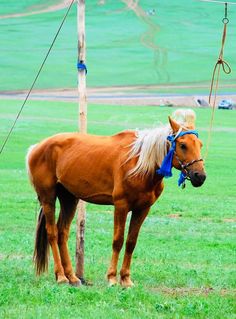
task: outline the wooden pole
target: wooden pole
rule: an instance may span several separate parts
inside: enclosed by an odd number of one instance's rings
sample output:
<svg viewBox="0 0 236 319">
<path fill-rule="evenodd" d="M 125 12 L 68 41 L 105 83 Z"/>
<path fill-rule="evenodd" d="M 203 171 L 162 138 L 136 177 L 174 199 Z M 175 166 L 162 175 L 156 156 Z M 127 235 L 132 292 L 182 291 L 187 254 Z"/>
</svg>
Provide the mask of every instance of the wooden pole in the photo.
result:
<svg viewBox="0 0 236 319">
<path fill-rule="evenodd" d="M 81 133 L 87 133 L 87 105 L 86 82 L 86 69 L 82 67 L 85 65 L 86 57 L 85 31 L 85 0 L 77 0 L 77 17 L 78 39 L 78 83 L 79 105 L 79 115 L 78 124 Z M 77 222 L 76 243 L 76 274 L 80 279 L 83 284 L 84 282 L 84 243 L 85 231 L 86 209 L 86 203 L 80 199 L 78 206 Z"/>
</svg>

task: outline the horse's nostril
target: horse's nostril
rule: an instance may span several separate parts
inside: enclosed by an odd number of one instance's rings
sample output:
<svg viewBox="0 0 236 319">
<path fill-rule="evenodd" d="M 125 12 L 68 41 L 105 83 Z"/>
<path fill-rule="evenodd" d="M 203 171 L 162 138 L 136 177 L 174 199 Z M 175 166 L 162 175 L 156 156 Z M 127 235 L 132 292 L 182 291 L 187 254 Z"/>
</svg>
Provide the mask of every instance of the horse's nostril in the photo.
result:
<svg viewBox="0 0 236 319">
<path fill-rule="evenodd" d="M 193 173 L 193 177 L 196 179 L 200 180 L 200 181 L 204 182 L 206 178 L 206 175 L 198 172 L 197 171 Z"/>
</svg>

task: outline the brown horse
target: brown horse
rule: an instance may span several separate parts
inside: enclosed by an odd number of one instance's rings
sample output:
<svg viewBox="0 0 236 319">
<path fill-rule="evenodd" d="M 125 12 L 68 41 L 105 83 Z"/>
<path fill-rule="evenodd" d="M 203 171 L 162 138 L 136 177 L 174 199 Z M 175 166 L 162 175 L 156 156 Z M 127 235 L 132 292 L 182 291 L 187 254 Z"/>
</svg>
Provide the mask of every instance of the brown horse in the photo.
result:
<svg viewBox="0 0 236 319">
<path fill-rule="evenodd" d="M 29 178 L 37 194 L 41 207 L 37 228 L 34 257 L 37 274 L 39 274 L 47 269 L 48 261 L 49 243 L 53 252 L 55 274 L 58 283 L 64 282 L 79 285 L 80 281 L 74 273 L 67 247 L 70 225 L 75 213 L 79 199 L 96 204 L 114 205 L 114 231 L 112 247 L 113 251 L 110 266 L 106 275 L 110 285 L 117 284 L 117 266 L 119 254 L 123 245 L 125 225 L 128 212 L 132 212 L 126 243 L 124 258 L 120 274 L 120 284 L 124 287 L 129 287 L 133 285 L 130 276 L 131 259 L 136 243 L 140 228 L 152 205 L 158 198 L 163 190 L 163 175 L 158 174 L 157 170 L 161 165 L 171 146 L 167 138 L 170 134 L 175 140 L 175 146 L 171 166 L 181 171 L 190 179 L 193 186 L 197 187 L 202 185 L 206 177 L 202 161 L 200 157 L 201 142 L 195 134 L 186 134 L 180 137 L 179 133 L 193 129 L 194 116 L 193 111 L 178 111 L 177 116 L 181 119 L 181 123 L 169 117 L 169 125 L 154 129 L 139 131 L 125 131 L 112 136 L 100 136 L 75 133 L 63 133 L 48 138 L 30 148 L 27 157 L 27 163 Z M 60 212 L 57 224 L 55 220 L 55 202 L 58 197 L 60 204 Z"/>
</svg>

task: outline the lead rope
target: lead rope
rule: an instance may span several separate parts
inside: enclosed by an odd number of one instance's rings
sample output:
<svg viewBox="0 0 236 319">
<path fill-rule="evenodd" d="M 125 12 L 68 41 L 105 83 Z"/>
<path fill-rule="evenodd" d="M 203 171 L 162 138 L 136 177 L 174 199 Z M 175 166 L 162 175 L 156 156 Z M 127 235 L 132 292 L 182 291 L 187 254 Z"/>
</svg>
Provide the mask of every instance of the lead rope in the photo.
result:
<svg viewBox="0 0 236 319">
<path fill-rule="evenodd" d="M 214 94 L 212 108 L 212 112 L 211 116 L 209 129 L 208 133 L 208 137 L 205 155 L 204 158 L 206 159 L 208 155 L 209 147 L 211 140 L 211 138 L 213 123 L 215 112 L 216 98 L 219 84 L 219 80 L 221 65 L 225 74 L 230 74 L 231 72 L 231 68 L 228 62 L 225 61 L 223 56 L 224 54 L 224 48 L 227 32 L 227 25 L 229 22 L 229 20 L 227 16 L 228 14 L 227 2 L 225 2 L 225 15 L 223 19 L 222 18 L 222 22 L 224 25 L 223 29 L 222 42 L 220 52 L 218 59 L 214 67 L 212 77 L 209 96 L 209 105 L 211 105 L 211 101 L 214 90 Z"/>
</svg>

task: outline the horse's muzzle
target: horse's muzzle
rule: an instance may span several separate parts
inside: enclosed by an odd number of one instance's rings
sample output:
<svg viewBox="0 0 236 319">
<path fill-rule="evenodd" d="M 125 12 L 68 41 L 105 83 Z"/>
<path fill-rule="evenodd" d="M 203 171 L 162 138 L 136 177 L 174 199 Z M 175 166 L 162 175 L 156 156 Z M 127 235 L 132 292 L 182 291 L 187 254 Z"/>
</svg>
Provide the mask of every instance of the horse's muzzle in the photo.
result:
<svg viewBox="0 0 236 319">
<path fill-rule="evenodd" d="M 194 171 L 189 171 L 189 175 L 191 183 L 194 187 L 198 187 L 202 186 L 202 185 L 204 182 L 206 178 L 206 174 L 204 172 Z"/>
</svg>

